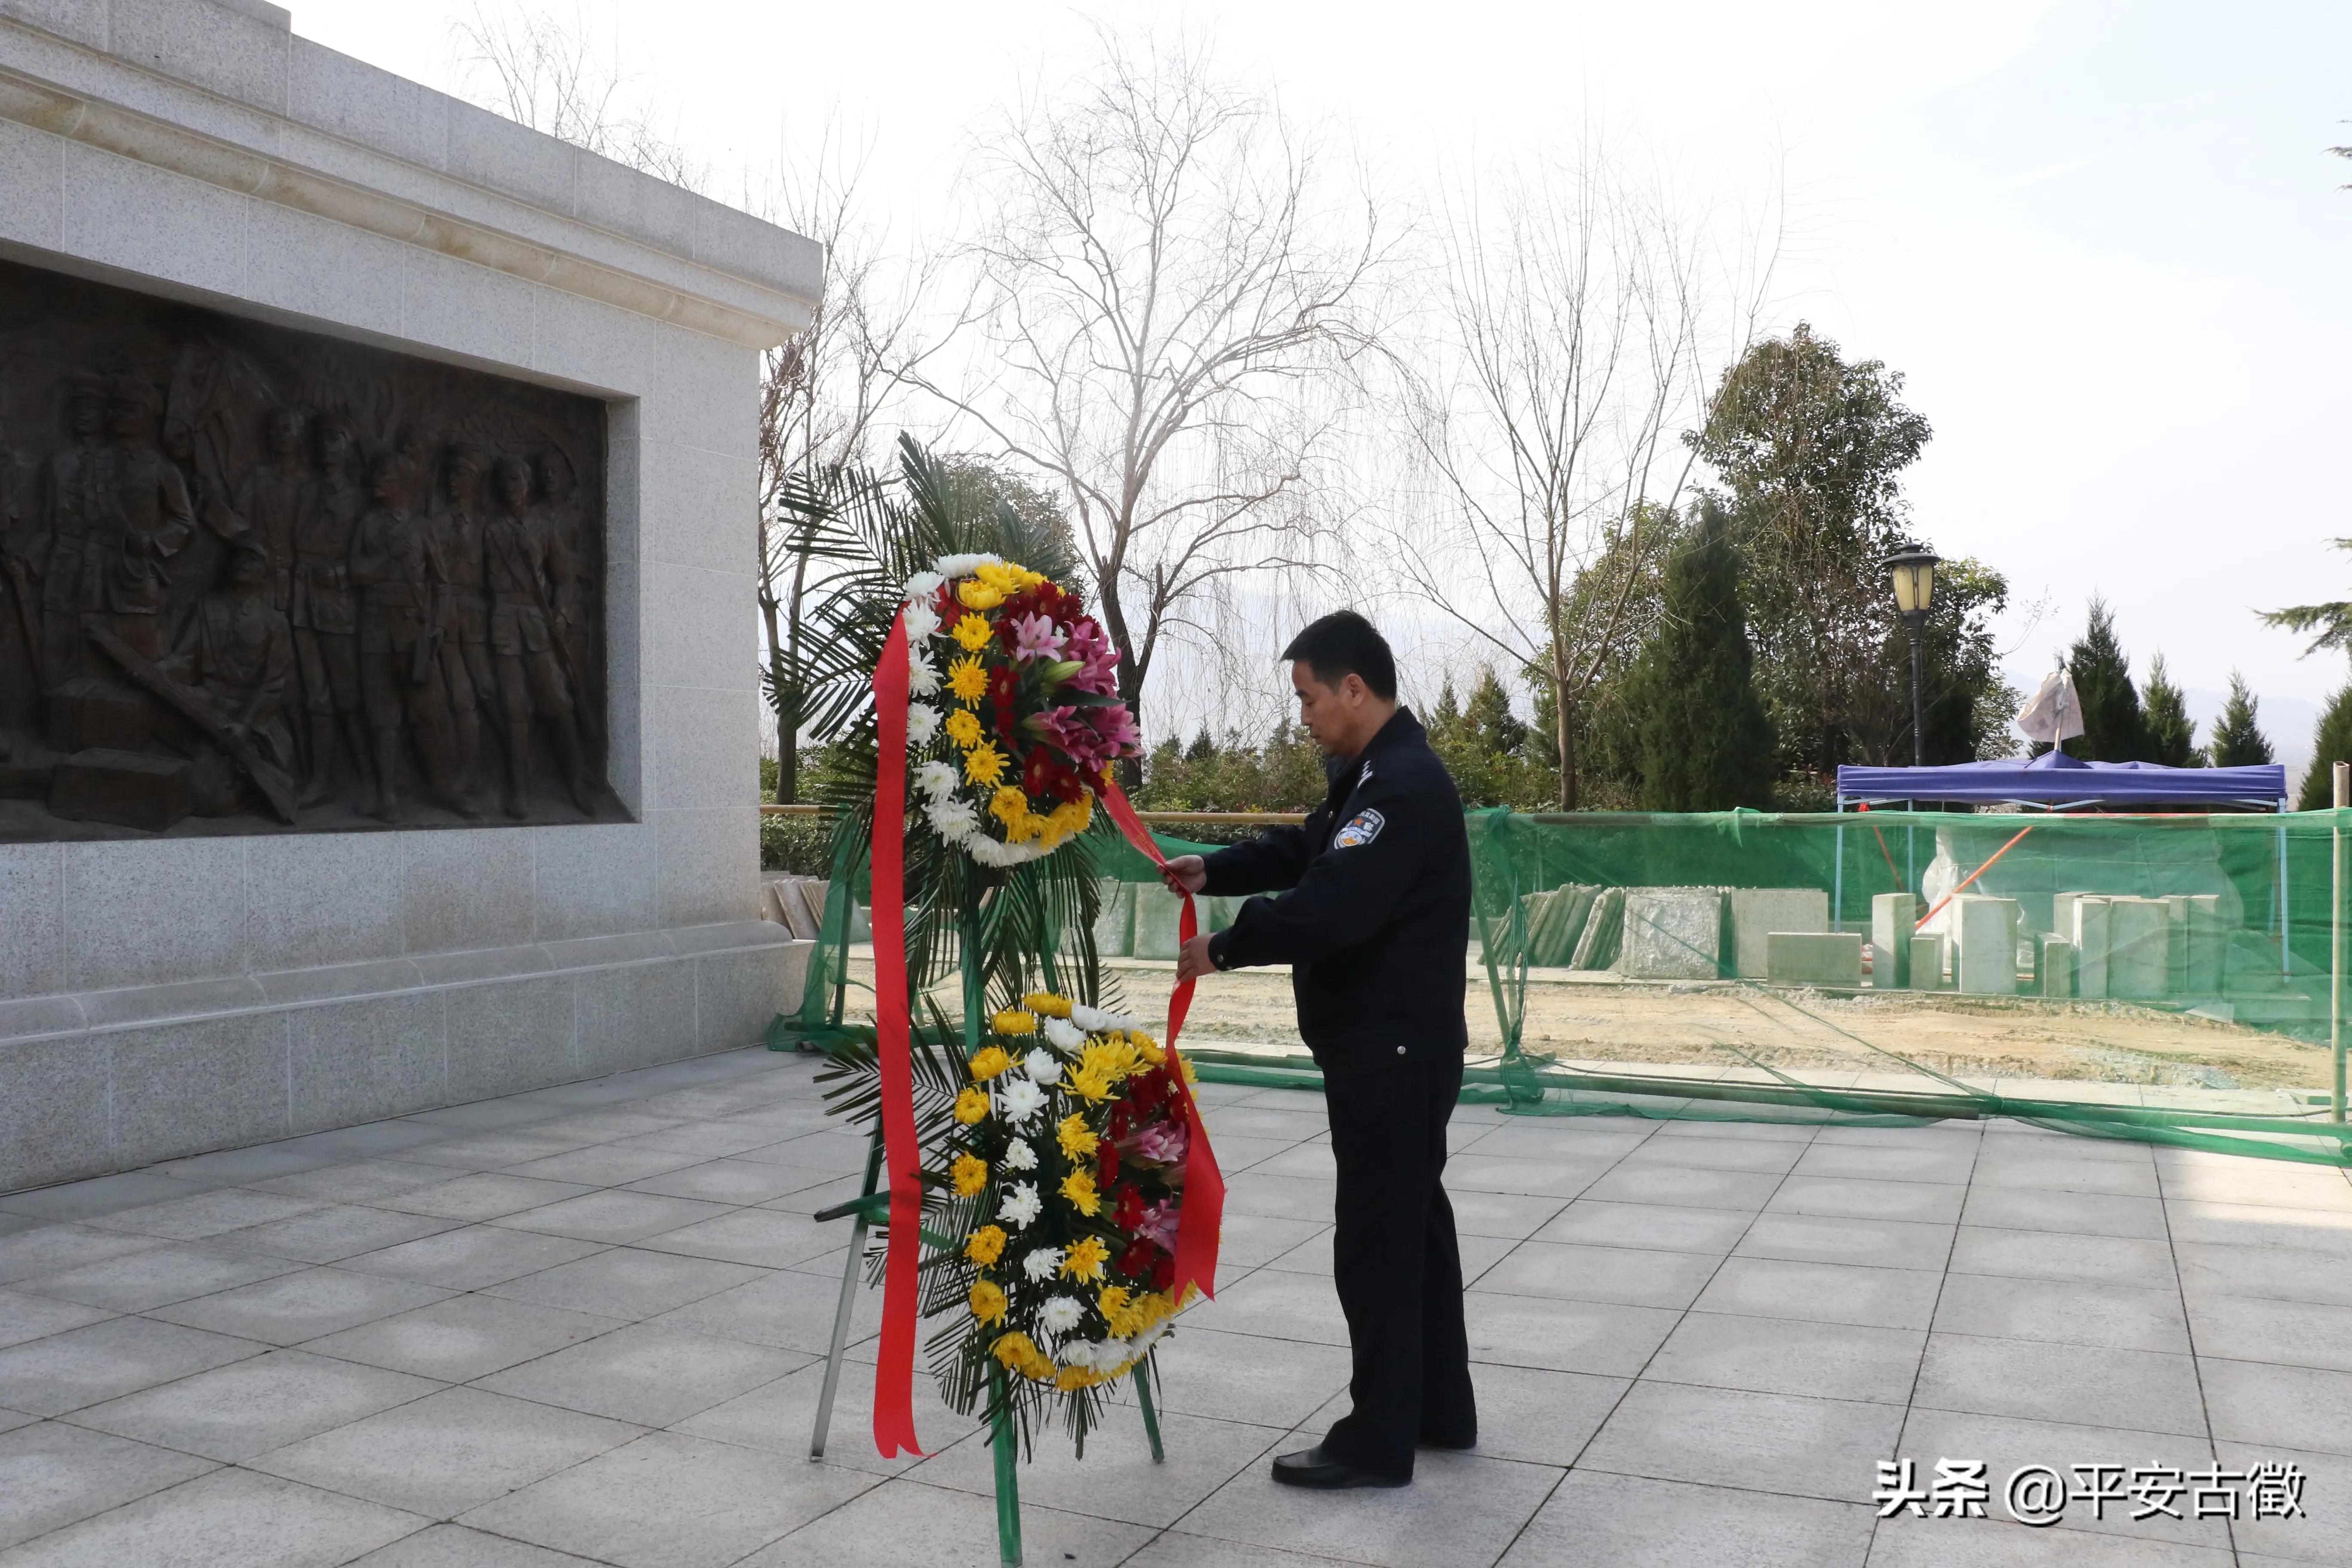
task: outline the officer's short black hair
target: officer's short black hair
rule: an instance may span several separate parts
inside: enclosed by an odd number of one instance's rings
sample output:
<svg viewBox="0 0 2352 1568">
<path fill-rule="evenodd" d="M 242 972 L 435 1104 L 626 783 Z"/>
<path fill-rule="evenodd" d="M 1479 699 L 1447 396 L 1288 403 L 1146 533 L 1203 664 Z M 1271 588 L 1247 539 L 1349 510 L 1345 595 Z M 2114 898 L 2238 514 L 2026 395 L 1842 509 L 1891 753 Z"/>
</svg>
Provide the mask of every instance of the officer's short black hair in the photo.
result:
<svg viewBox="0 0 2352 1568">
<path fill-rule="evenodd" d="M 1373 695 L 1385 701 L 1394 701 L 1397 688 L 1393 656 L 1388 642 L 1364 616 L 1351 610 L 1340 610 L 1318 618 L 1292 639 L 1280 657 L 1286 661 L 1305 660 L 1318 683 L 1336 689 L 1348 674 L 1357 674 Z"/>
</svg>

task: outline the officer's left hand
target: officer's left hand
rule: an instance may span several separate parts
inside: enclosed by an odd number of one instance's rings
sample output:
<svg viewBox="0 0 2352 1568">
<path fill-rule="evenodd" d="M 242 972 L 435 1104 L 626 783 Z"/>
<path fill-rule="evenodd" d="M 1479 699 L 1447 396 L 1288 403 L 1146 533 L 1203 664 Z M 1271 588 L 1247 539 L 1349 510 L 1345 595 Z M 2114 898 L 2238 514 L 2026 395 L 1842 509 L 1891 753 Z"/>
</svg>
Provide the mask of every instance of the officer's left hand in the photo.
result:
<svg viewBox="0 0 2352 1568">
<path fill-rule="evenodd" d="M 1215 966 L 1210 958 L 1209 946 L 1212 933 L 1201 932 L 1182 945 L 1177 963 L 1177 984 L 1196 979 L 1216 973 Z"/>
</svg>

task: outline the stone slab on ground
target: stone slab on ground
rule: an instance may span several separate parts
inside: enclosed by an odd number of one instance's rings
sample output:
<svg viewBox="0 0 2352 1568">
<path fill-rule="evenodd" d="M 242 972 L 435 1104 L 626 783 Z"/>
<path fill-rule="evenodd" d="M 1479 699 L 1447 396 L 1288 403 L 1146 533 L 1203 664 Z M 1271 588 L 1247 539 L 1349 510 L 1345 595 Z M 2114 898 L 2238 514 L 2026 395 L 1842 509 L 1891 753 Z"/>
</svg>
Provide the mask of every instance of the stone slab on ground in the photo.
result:
<svg viewBox="0 0 2352 1568">
<path fill-rule="evenodd" d="M 2040 939 L 2038 952 L 2039 994 L 2049 998 L 2070 998 L 2074 995 L 2077 980 L 2075 950 L 2070 941 L 2056 936 L 2044 936 Z"/>
<path fill-rule="evenodd" d="M 1092 930 L 1098 956 L 1132 956 L 1136 884 L 1107 879 L 1097 881 L 1098 912 Z"/>
<path fill-rule="evenodd" d="M 2075 951 L 2076 995 L 2084 999 L 2102 999 L 2108 996 L 2109 900 L 2103 896 L 2085 894 L 2061 894 L 2057 901 L 2071 913 L 2071 924 L 2060 928 L 2060 934 L 2070 936 Z"/>
<path fill-rule="evenodd" d="M 1160 884 L 1129 884 L 1133 890 L 1134 910 L 1131 956 L 1140 959 L 1172 960 L 1178 956 L 1182 900 Z"/>
<path fill-rule="evenodd" d="M 1910 970 L 1911 942 L 1918 918 L 1924 913 L 1916 896 L 1905 891 L 1874 895 L 1872 901 L 1871 942 L 1874 954 L 1873 984 L 1880 989 L 1906 988 L 1912 984 Z"/>
<path fill-rule="evenodd" d="M 2150 1000 L 2170 994 L 2173 963 L 2172 910 L 2164 900 L 2141 898 L 2112 898 L 2107 900 L 2106 995 Z"/>
<path fill-rule="evenodd" d="M 1604 888 L 1597 894 L 1570 961 L 1570 968 L 1584 971 L 1604 970 L 1612 967 L 1621 944 L 1625 889 L 1619 888 Z"/>
<path fill-rule="evenodd" d="M 1959 895 L 1952 900 L 1958 952 L 1956 964 L 1958 989 L 1965 994 L 2013 995 L 2018 988 L 2016 939 L 2019 908 L 2017 900 L 1987 896 Z"/>
<path fill-rule="evenodd" d="M 1909 941 L 1907 961 L 1905 973 L 1911 988 L 1922 990 L 1940 990 L 1948 988 L 1946 940 L 1941 934 L 1914 935 Z"/>
<path fill-rule="evenodd" d="M 1765 978 L 1769 970 L 1769 939 L 1776 933 L 1827 932 L 1829 929 L 1829 896 L 1823 889 L 1810 888 L 1732 888 L 1726 896 L 1735 973 L 1743 978 Z"/>
<path fill-rule="evenodd" d="M 1633 979 L 1715 979 L 1720 975 L 1724 894 L 1717 888 L 1635 888 L 1624 889 L 1623 935 L 1614 971 Z"/>
<path fill-rule="evenodd" d="M 1863 939 L 1859 933 L 1807 932 L 1774 932 L 1768 934 L 1768 979 L 1775 985 L 1799 985 L 1859 989 L 1862 983 Z"/>
</svg>

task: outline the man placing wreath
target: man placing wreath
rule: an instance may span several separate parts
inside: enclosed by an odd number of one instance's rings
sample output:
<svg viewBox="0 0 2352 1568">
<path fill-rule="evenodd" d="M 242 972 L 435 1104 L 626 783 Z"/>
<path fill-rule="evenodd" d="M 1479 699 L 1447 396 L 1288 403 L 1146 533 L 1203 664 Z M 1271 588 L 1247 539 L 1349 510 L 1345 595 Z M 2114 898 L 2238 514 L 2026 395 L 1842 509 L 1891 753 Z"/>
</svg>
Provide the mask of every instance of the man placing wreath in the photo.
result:
<svg viewBox="0 0 2352 1568">
<path fill-rule="evenodd" d="M 1313 622 L 1285 649 L 1304 725 L 1325 755 L 1329 794 L 1302 826 L 1277 827 L 1255 841 L 1167 862 L 1169 886 L 1196 894 L 1252 895 L 1226 931 L 1194 937 L 1180 952 L 1178 981 L 1238 967 L 1290 963 L 1300 1032 L 1323 1074 L 1336 1169 L 1334 1279 L 1350 1337 L 1352 1408 L 1315 1447 L 1276 1458 L 1272 1476 L 1279 1483 L 1325 1489 L 1408 1484 L 1417 1446 L 1470 1448 L 1476 1433 L 1454 1217 L 1440 1179 L 1467 1044 L 1463 995 L 1473 881 L 1460 796 L 1414 716 L 1397 703 L 1393 655 L 1380 633 L 1360 615 L 1343 610 Z"/>
</svg>

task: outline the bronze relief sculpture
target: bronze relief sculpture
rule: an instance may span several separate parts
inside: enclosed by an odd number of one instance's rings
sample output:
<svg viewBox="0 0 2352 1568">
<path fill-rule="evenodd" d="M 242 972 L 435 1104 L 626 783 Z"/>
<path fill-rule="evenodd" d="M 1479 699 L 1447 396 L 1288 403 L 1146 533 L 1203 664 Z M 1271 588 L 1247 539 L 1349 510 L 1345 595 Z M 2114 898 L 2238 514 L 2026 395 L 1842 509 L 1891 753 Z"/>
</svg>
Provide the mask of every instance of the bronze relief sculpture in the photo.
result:
<svg viewBox="0 0 2352 1568">
<path fill-rule="evenodd" d="M 626 818 L 604 779 L 604 405 L 598 400 L 292 330 L 240 320 L 28 267 L 0 261 L 0 841 Z"/>
</svg>

